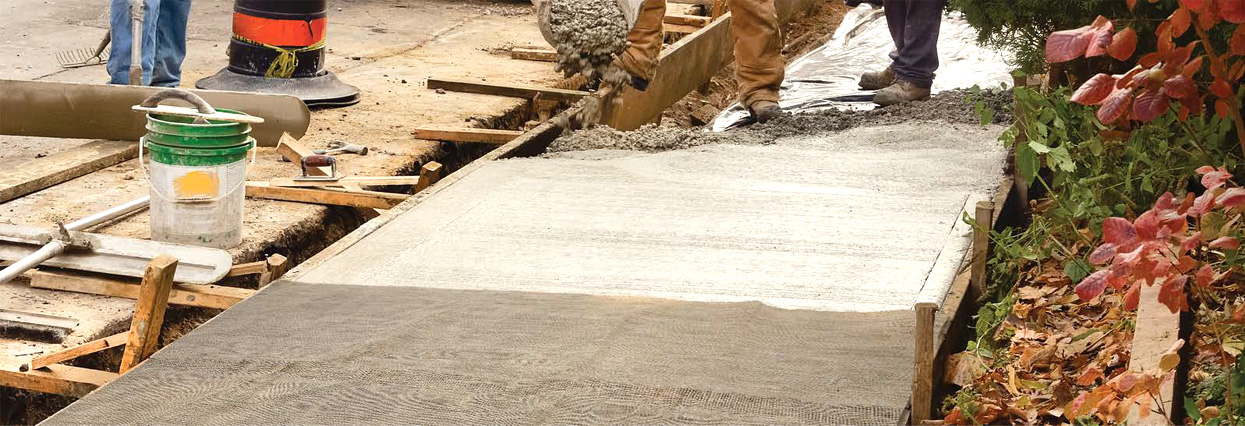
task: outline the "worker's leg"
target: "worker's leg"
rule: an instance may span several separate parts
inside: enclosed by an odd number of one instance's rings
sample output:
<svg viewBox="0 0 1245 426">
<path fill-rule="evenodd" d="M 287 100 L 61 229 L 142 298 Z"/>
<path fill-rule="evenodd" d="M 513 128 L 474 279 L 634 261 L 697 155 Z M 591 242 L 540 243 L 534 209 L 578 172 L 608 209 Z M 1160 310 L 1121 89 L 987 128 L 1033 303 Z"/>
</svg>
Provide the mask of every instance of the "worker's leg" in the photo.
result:
<svg viewBox="0 0 1245 426">
<path fill-rule="evenodd" d="M 750 108 L 758 101 L 778 102 L 779 98 L 779 91 L 785 73 L 782 55 L 781 31 L 773 0 L 729 0 L 729 7 L 733 17 L 732 27 L 736 40 L 734 51 L 737 69 L 736 76 L 740 86 L 739 96 L 741 104 Z"/>
<path fill-rule="evenodd" d="M 885 11 L 890 30 L 897 50 L 892 55 L 892 67 L 899 78 L 922 88 L 931 88 L 939 63 L 937 49 L 937 42 L 940 30 L 941 16 L 945 1 L 941 0 L 885 0 Z"/>
<path fill-rule="evenodd" d="M 110 0 L 110 19 L 112 43 L 107 69 L 112 84 L 129 84 L 129 72 L 132 42 L 130 4 L 129 0 Z M 153 67 L 156 35 L 155 30 L 159 14 L 159 0 L 146 0 L 142 46 L 142 52 L 143 84 L 151 82 L 151 71 Z"/>
<path fill-rule="evenodd" d="M 663 29 L 666 6 L 666 0 L 645 0 L 642 5 L 635 25 L 629 33 L 627 38 L 630 45 L 622 54 L 620 60 L 624 69 L 629 73 L 646 81 L 651 80 L 655 74 L 664 39 Z"/>
<path fill-rule="evenodd" d="M 156 32 L 156 45 L 151 83 L 152 86 L 169 87 L 177 87 L 181 80 L 181 68 L 186 52 L 186 32 L 191 6 L 191 0 L 159 0 L 160 10 L 158 25 Z"/>
</svg>

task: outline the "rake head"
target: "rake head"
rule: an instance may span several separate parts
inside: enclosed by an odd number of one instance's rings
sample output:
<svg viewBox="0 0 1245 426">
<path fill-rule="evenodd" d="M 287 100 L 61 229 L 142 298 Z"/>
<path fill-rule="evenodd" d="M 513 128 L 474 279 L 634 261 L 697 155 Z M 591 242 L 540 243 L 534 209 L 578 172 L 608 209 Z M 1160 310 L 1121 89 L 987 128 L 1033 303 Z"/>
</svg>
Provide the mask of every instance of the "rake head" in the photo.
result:
<svg viewBox="0 0 1245 426">
<path fill-rule="evenodd" d="M 107 50 L 99 50 L 86 48 L 58 52 L 56 56 L 59 63 L 63 68 L 76 68 L 103 64 L 107 62 L 109 56 Z"/>
</svg>

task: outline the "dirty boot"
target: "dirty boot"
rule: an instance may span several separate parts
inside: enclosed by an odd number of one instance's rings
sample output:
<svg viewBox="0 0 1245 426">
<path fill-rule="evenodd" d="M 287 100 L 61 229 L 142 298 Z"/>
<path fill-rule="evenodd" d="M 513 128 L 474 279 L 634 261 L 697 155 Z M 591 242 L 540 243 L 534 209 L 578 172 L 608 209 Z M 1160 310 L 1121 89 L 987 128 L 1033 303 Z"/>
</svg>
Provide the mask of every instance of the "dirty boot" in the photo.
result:
<svg viewBox="0 0 1245 426">
<path fill-rule="evenodd" d="M 911 101 L 920 100 L 928 100 L 930 97 L 930 88 L 922 88 L 913 83 L 901 79 L 897 79 L 894 84 L 878 91 L 875 95 L 874 99 L 874 103 L 883 106 L 888 106 Z"/>
<path fill-rule="evenodd" d="M 770 101 L 762 100 L 754 102 L 749 108 L 749 111 L 752 117 L 759 123 L 764 123 L 780 116 L 784 113 L 783 110 L 778 103 Z"/>
<path fill-rule="evenodd" d="M 873 71 L 862 74 L 859 84 L 862 89 L 867 90 L 879 90 L 890 86 L 895 83 L 896 75 L 892 68 L 888 67 L 880 71 Z"/>
</svg>

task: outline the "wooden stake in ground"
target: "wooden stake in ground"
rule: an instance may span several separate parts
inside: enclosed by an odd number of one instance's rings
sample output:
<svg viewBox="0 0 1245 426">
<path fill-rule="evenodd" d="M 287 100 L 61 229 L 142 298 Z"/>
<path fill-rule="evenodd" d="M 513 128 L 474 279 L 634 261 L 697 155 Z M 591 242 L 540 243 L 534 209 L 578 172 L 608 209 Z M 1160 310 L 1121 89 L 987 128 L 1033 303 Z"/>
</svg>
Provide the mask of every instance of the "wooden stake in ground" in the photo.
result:
<svg viewBox="0 0 1245 426">
<path fill-rule="evenodd" d="M 914 367 L 911 407 L 911 424 L 918 425 L 924 421 L 929 420 L 932 414 L 933 392 L 933 364 L 936 351 L 934 347 L 934 328 L 935 316 L 938 306 L 933 303 L 918 303 L 915 308 L 916 313 Z"/>
<path fill-rule="evenodd" d="M 140 293 L 119 372 L 124 374 L 144 361 L 155 351 L 159 335 L 162 327 L 169 294 L 172 288 L 174 274 L 178 263 L 177 259 L 167 255 L 161 255 L 149 263 L 141 285 Z"/>
<path fill-rule="evenodd" d="M 971 297 L 976 300 L 982 296 L 986 289 L 986 270 L 989 253 L 990 233 L 993 228 L 993 220 L 996 206 L 990 201 L 981 201 L 976 204 L 975 219 L 976 225 L 974 229 L 972 247 L 972 256 Z"/>
<path fill-rule="evenodd" d="M 420 179 L 415 188 L 415 194 L 433 185 L 440 180 L 442 171 L 442 165 L 437 162 L 430 162 L 421 167 Z"/>
</svg>

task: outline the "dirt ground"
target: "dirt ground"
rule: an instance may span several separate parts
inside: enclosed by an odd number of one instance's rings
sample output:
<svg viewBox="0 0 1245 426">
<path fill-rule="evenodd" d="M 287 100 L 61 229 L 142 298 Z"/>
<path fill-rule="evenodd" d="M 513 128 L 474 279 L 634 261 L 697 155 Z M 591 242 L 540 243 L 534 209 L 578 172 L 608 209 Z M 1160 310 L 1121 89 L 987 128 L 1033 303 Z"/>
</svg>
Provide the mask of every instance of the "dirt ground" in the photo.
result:
<svg viewBox="0 0 1245 426">
<path fill-rule="evenodd" d="M 550 63 L 511 60 L 505 53 L 513 46 L 545 46 L 526 1 L 446 0 L 338 0 L 330 2 L 330 42 L 327 68 L 363 91 L 362 103 L 349 108 L 313 111 L 312 125 L 302 143 L 320 149 L 332 142 L 343 141 L 369 145 L 369 156 L 341 158 L 343 174 L 355 176 L 412 174 L 426 161 L 437 160 L 454 169 L 482 153 L 484 147 L 451 145 L 412 139 L 409 128 L 416 125 L 437 124 L 517 129 L 536 118 L 527 101 L 489 96 L 427 91 L 423 81 L 434 76 L 551 86 L 562 80 Z M 0 40 L 12 54 L 0 55 L 0 78 L 95 83 L 107 79 L 103 66 L 60 70 L 50 52 L 94 45 L 107 29 L 106 10 L 96 3 L 14 0 L 0 6 L 7 18 L 0 22 Z M 280 253 L 296 264 L 359 226 L 365 219 L 352 209 L 247 199 L 243 245 L 231 251 L 237 264 Z M 0 285 L 0 307 L 74 317 L 82 321 L 76 331 L 61 344 L 0 339 L 0 368 L 12 369 L 31 356 L 119 332 L 128 326 L 133 307 L 132 300 L 32 289 L 22 280 Z M 1 205 L 0 222 L 44 227 L 78 218 L 146 194 L 148 188 L 134 160 Z M 214 73 L 227 63 L 225 55 L 232 0 L 196 0 L 192 14 L 183 87 Z M 0 423 L 35 423 L 73 400 L 0 389 Z M 810 50 L 818 39 L 829 36 L 843 13 L 837 1 L 818 3 L 819 12 L 794 24 L 787 37 L 793 53 Z M 3 161 L 27 161 L 74 147 L 87 141 L 0 136 L 0 142 L 10 148 L 0 155 Z M 715 78 L 708 95 L 694 93 L 671 110 L 674 117 L 709 98 L 716 109 L 728 106 L 734 100 L 733 68 Z M 161 344 L 175 339 L 218 313 L 210 310 L 171 307 Z M 264 148 L 248 174 L 253 181 L 294 175 L 297 166 L 279 161 L 273 149 Z M 141 213 L 94 230 L 114 235 L 148 238 L 148 215 Z M 84 358 L 77 365 L 115 369 L 120 353 Z M 240 280 L 226 285 L 254 286 L 253 280 Z"/>
</svg>

